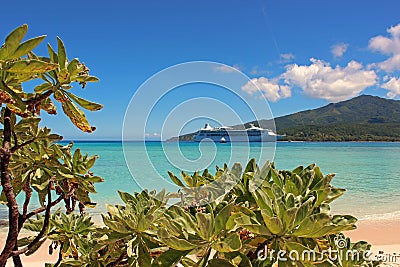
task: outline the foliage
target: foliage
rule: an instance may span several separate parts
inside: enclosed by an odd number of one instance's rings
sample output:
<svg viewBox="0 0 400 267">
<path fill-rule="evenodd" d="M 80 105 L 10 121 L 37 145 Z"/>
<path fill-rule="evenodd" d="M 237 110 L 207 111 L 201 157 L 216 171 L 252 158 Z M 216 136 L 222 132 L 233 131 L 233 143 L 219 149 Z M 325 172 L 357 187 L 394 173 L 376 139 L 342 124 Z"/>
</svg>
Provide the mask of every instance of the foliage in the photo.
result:
<svg viewBox="0 0 400 267">
<path fill-rule="evenodd" d="M 1 193 L 0 200 L 2 204 L 6 204 L 9 210 L 9 231 L 4 249 L 0 255 L 0 266 L 4 266 L 7 260 L 12 257 L 16 266 L 23 266 L 18 256 L 24 253 L 28 255 L 36 251 L 45 240 L 47 235 L 51 229 L 50 225 L 56 225 L 56 219 L 51 217 L 51 208 L 63 201 L 67 214 L 73 212 L 78 204 L 81 214 L 85 207 L 94 207 L 89 194 L 96 193 L 94 184 L 104 180 L 100 177 L 96 176 L 90 171 L 98 156 L 83 155 L 79 149 L 73 148 L 73 143 L 62 145 L 57 142 L 62 140 L 62 136 L 51 133 L 51 129 L 39 127 L 41 110 L 51 114 L 57 114 L 57 105 L 61 106 L 63 111 L 75 126 L 81 130 L 89 133 L 95 130 L 88 122 L 84 113 L 78 106 L 91 111 L 100 110 L 102 105 L 86 100 L 71 92 L 74 84 L 79 84 L 84 88 L 88 82 L 94 82 L 99 81 L 96 77 L 89 75 L 89 69 L 76 58 L 68 59 L 64 44 L 61 39 L 57 37 L 57 52 L 48 43 L 48 56 L 38 56 L 32 51 L 44 40 L 45 36 L 41 36 L 23 41 L 28 29 L 27 25 L 22 25 L 9 34 L 0 49 L 0 93 L 1 117 L 0 121 L 3 126 L 0 130 L 0 137 L 2 144 L 0 151 L 1 183 Z M 25 224 L 30 218 L 41 213 L 46 214 L 37 218 L 41 223 L 36 236 L 17 240 L 20 231 L 24 225 L 28 228 L 30 223 Z M 37 192 L 39 201 L 35 209 L 30 209 L 30 203 L 33 192 Z M 24 194 L 23 203 L 17 203 L 16 198 L 19 194 Z M 66 215 L 62 213 L 56 213 L 65 221 Z M 31 90 L 27 89 L 33 84 L 38 84 Z M 62 241 L 63 249 L 67 247 L 66 242 Z M 52 198 L 57 195 L 57 199 Z"/>
<path fill-rule="evenodd" d="M 342 195 L 346 190 L 333 187 L 331 181 L 334 175 L 323 175 L 317 166 L 299 167 L 292 171 L 278 170 L 269 162 L 260 169 L 253 159 L 247 165 L 243 172 L 240 164 L 235 164 L 231 171 L 226 167 L 217 169 L 215 177 L 206 170 L 201 174 L 197 172 L 191 175 L 181 172 L 181 179 L 170 173 L 171 180 L 181 187 L 184 194 L 177 205 L 166 205 L 177 194 L 167 194 L 163 191 L 159 193 L 145 191 L 131 195 L 125 192 L 118 192 L 125 205 L 107 205 L 108 213 L 103 215 L 104 228 L 98 228 L 92 236 L 86 235 L 84 241 L 96 244 L 89 250 L 85 250 L 76 254 L 70 254 L 61 262 L 61 266 L 175 266 L 179 263 L 183 266 L 272 266 L 275 262 L 280 266 L 376 266 L 377 262 L 368 261 L 361 258 L 347 260 L 340 257 L 331 258 L 328 249 L 338 249 L 360 254 L 369 249 L 369 245 L 364 242 L 352 243 L 347 239 L 346 247 L 339 246 L 335 240 L 346 240 L 341 232 L 357 228 L 355 224 L 357 219 L 349 215 L 331 215 L 330 210 L 330 203 Z M 193 186 L 195 181 L 200 184 L 212 183 L 224 176 L 236 176 L 238 184 L 232 188 L 214 202 L 206 203 L 207 196 L 203 196 L 203 201 L 185 202 L 185 198 L 193 199 L 197 191 L 183 190 Z M 296 251 L 300 254 L 312 250 L 316 255 L 287 261 L 278 261 L 278 253 L 280 251 Z M 97 258 L 87 257 L 96 254 Z"/>
</svg>

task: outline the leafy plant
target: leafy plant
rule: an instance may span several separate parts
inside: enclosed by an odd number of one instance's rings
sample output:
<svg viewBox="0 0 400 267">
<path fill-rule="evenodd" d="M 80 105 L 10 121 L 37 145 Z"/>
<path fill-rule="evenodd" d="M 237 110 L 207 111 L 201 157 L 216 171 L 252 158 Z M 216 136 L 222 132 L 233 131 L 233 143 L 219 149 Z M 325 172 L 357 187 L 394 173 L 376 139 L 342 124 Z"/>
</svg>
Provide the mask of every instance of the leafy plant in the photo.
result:
<svg viewBox="0 0 400 267">
<path fill-rule="evenodd" d="M 108 213 L 103 215 L 103 221 L 106 227 L 96 230 L 97 236 L 91 236 L 95 245 L 91 250 L 80 253 L 78 257 L 72 256 L 61 261 L 61 266 L 175 266 L 179 264 L 183 266 L 271 266 L 275 264 L 283 266 L 375 266 L 379 263 L 360 256 L 371 246 L 365 242 L 352 243 L 341 233 L 355 228 L 356 218 L 349 215 L 331 215 L 330 210 L 330 203 L 342 195 L 346 190 L 333 187 L 331 181 L 334 175 L 323 175 L 318 167 L 313 164 L 307 167 L 299 167 L 292 171 L 277 170 L 272 163 L 267 163 L 260 169 L 253 158 L 242 172 L 241 164 L 235 164 L 231 171 L 225 165 L 223 169 L 218 168 L 215 177 L 206 170 L 201 174 L 197 172 L 190 176 L 185 173 L 181 173 L 182 180 L 169 173 L 172 180 L 181 187 L 181 194 L 167 194 L 163 191 L 158 194 L 145 191 L 133 194 L 118 192 L 125 205 L 107 206 Z M 199 191 L 190 190 L 197 185 L 205 185 L 214 183 L 225 176 L 234 176 L 227 181 L 239 181 L 236 185 L 214 201 L 206 203 L 209 197 L 206 193 L 201 200 Z M 177 205 L 166 205 L 172 197 L 189 198 L 197 200 L 191 202 L 179 201 Z M 333 250 L 359 256 L 354 258 L 332 257 Z M 336 243 L 338 239 L 345 240 L 346 247 Z M 87 255 L 98 254 L 96 259 L 88 259 Z M 295 258 L 287 256 L 294 251 L 299 257 Z M 285 260 L 281 259 L 282 255 L 279 251 L 287 253 Z"/>
<path fill-rule="evenodd" d="M 0 151 L 1 189 L 1 202 L 7 205 L 9 212 L 9 225 L 6 243 L 4 248 L 0 255 L 0 266 L 4 266 L 9 258 L 13 256 L 14 266 L 23 266 L 18 255 L 33 253 L 45 240 L 51 224 L 51 208 L 64 201 L 67 213 L 71 213 L 77 204 L 82 214 L 85 208 L 94 206 L 89 196 L 90 193 L 96 193 L 94 183 L 103 181 L 102 177 L 94 176 L 90 169 L 96 161 L 97 156 L 82 155 L 79 149 L 73 149 L 73 144 L 65 145 L 60 145 L 61 136 L 51 133 L 51 129 L 39 127 L 40 119 L 40 114 L 42 110 L 50 114 L 57 114 L 57 108 L 54 101 L 60 104 L 64 112 L 75 126 L 85 132 L 89 133 L 95 130 L 88 122 L 83 112 L 78 106 L 91 111 L 102 109 L 102 105 L 86 100 L 72 93 L 73 84 L 78 83 L 84 88 L 88 82 L 99 81 L 96 77 L 89 75 L 89 69 L 76 58 L 69 61 L 62 39 L 57 38 L 57 52 L 48 44 L 48 57 L 35 55 L 32 50 L 44 40 L 45 36 L 41 36 L 23 41 L 28 29 L 27 25 L 22 25 L 14 30 L 6 37 L 5 42 L 0 49 L 0 104 L 2 108 L 0 121 L 3 126 L 0 132 L 2 144 Z M 17 242 L 19 233 L 26 221 L 41 213 L 45 213 L 43 217 L 38 218 L 42 223 L 38 234 L 32 238 L 26 238 Z M 33 192 L 38 193 L 39 207 L 31 210 L 29 206 Z M 20 212 L 16 198 L 21 192 L 25 195 Z M 33 82 L 39 84 L 32 90 L 28 90 L 27 82 Z"/>
</svg>

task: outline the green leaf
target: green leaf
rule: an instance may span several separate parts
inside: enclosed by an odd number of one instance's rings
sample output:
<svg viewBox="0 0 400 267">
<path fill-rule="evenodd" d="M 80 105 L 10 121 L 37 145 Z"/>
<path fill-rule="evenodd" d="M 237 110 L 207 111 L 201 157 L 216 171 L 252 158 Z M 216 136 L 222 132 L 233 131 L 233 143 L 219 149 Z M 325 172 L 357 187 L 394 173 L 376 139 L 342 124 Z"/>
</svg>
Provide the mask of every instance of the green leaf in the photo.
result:
<svg viewBox="0 0 400 267">
<path fill-rule="evenodd" d="M 86 109 L 91 111 L 95 111 L 99 110 L 103 108 L 103 105 L 93 102 L 87 100 L 79 97 L 71 93 L 67 92 L 66 92 L 69 97 L 82 107 Z"/>
<path fill-rule="evenodd" d="M 44 35 L 42 36 L 36 37 L 28 40 L 19 45 L 12 57 L 15 59 L 27 54 L 27 53 L 31 51 L 41 43 L 46 36 Z"/>
<path fill-rule="evenodd" d="M 252 157 L 248 163 L 245 168 L 244 173 L 253 173 L 255 172 L 257 168 L 257 164 L 254 157 L 253 159 Z"/>
<path fill-rule="evenodd" d="M 51 89 L 52 89 L 52 87 L 53 85 L 49 83 L 45 82 L 47 83 L 44 83 L 35 87 L 34 90 L 37 93 L 42 93 Z"/>
<path fill-rule="evenodd" d="M 172 173 L 173 172 L 168 171 L 168 174 L 171 180 L 177 185 L 181 187 L 185 187 L 184 185 L 179 178 Z"/>
<path fill-rule="evenodd" d="M 79 73 L 79 70 L 78 70 L 81 65 L 80 64 L 79 60 L 76 58 L 75 58 L 69 62 L 67 68 L 68 72 L 70 76 L 74 76 Z"/>
<path fill-rule="evenodd" d="M 266 211 L 262 210 L 261 213 L 264 220 L 265 224 L 269 230 L 272 234 L 277 234 L 281 233 L 284 229 L 282 222 L 278 217 L 272 217 L 267 214 Z"/>
<path fill-rule="evenodd" d="M 328 215 L 324 213 L 318 213 L 307 217 L 293 233 L 294 236 L 301 237 L 307 237 L 310 235 L 319 231 L 325 226 L 326 226 L 330 223 L 331 219 L 332 218 Z"/>
<path fill-rule="evenodd" d="M 57 37 L 58 51 L 58 62 L 61 70 L 65 69 L 66 67 L 66 60 L 67 60 L 66 56 L 66 52 L 65 47 L 62 41 L 59 37 Z"/>
<path fill-rule="evenodd" d="M 171 266 L 176 266 L 180 260 L 190 252 L 190 250 L 184 251 L 169 249 L 168 251 L 164 252 L 158 257 L 153 262 L 151 266 L 151 267 L 155 267 L 160 266 L 158 267 Z"/>
<path fill-rule="evenodd" d="M 224 239 L 213 243 L 212 246 L 212 248 L 219 252 L 224 252 L 222 253 L 237 251 L 242 247 L 242 245 L 239 234 L 237 233 L 232 233 Z"/>
<path fill-rule="evenodd" d="M 296 226 L 300 224 L 312 211 L 313 201 L 316 199 L 313 197 L 311 197 L 302 204 L 299 208 L 297 212 L 296 217 L 294 224 L 294 226 Z"/>
<path fill-rule="evenodd" d="M 292 228 L 296 218 L 296 216 L 298 209 L 297 207 L 293 207 L 295 208 L 290 208 L 286 210 L 286 211 L 283 215 L 283 217 L 284 221 L 283 221 L 285 226 L 285 230 L 290 230 Z"/>
<path fill-rule="evenodd" d="M 86 164 L 86 168 L 88 169 L 92 168 L 95 162 L 99 157 L 100 156 L 95 155 L 94 156 L 90 156 L 87 161 Z"/>
<path fill-rule="evenodd" d="M 240 226 L 247 229 L 248 230 L 252 233 L 263 236 L 272 236 L 272 234 L 268 229 L 268 228 L 263 225 L 255 224 L 241 224 Z"/>
<path fill-rule="evenodd" d="M 26 34 L 28 29 L 28 25 L 27 24 L 23 24 L 14 30 L 7 36 L 5 40 L 5 44 L 9 44 L 14 45 L 21 43 L 22 40 Z"/>
<path fill-rule="evenodd" d="M 181 171 L 181 175 L 184 181 L 187 185 L 187 186 L 192 187 L 196 187 L 196 183 L 195 185 L 193 178 L 189 175 L 187 174 L 183 171 Z"/>
<path fill-rule="evenodd" d="M 51 62 L 56 63 L 58 63 L 58 57 L 57 52 L 56 54 L 53 48 L 52 48 L 50 44 L 47 45 L 49 55 Z"/>
<path fill-rule="evenodd" d="M 34 59 L 30 60 L 23 60 L 17 61 L 11 64 L 9 68 L 5 71 L 12 73 L 32 74 L 34 74 L 47 72 L 54 69 L 58 67 L 58 65 L 57 64 L 49 63 L 42 61 Z"/>
<path fill-rule="evenodd" d="M 212 214 L 200 213 L 196 213 L 196 217 L 199 231 L 199 235 L 206 240 L 209 240 L 210 236 L 211 238 L 214 223 L 214 219 Z"/>
<path fill-rule="evenodd" d="M 230 204 L 222 208 L 215 218 L 215 220 L 214 233 L 217 234 L 221 231 L 226 229 L 226 225 L 229 218 L 230 218 L 233 206 L 233 203 Z"/>
<path fill-rule="evenodd" d="M 120 197 L 125 204 L 127 204 L 131 201 L 134 201 L 135 199 L 132 195 L 126 192 L 123 192 L 118 190 L 118 192 L 120 196 Z"/>
<path fill-rule="evenodd" d="M 88 75 L 88 76 L 85 77 L 85 81 L 88 82 L 98 82 L 99 80 L 97 77 Z"/>
<path fill-rule="evenodd" d="M 279 172 L 279 171 L 276 170 L 272 168 L 271 171 L 271 177 L 274 183 L 280 187 L 281 188 L 283 187 L 283 183 L 282 178 Z"/>
<path fill-rule="evenodd" d="M 174 236 L 167 232 L 164 228 L 160 228 L 158 232 L 158 236 L 162 242 L 173 249 L 183 251 L 192 250 L 198 246 L 197 244 L 193 244 L 184 239 L 178 238 Z"/>
<path fill-rule="evenodd" d="M 325 203 L 329 203 L 343 195 L 346 191 L 346 189 L 336 188 L 332 188 L 329 193 L 327 197 L 327 199 L 325 199 Z"/>
<path fill-rule="evenodd" d="M 264 192 L 262 188 L 259 188 L 252 193 L 255 200 L 259 208 L 263 210 L 266 210 L 271 217 L 273 214 L 272 208 L 272 204 L 270 199 L 266 193 Z"/>
<path fill-rule="evenodd" d="M 29 27 L 25 24 L 13 30 L 7 37 L 6 37 L 4 45 L 0 48 L 0 59 L 9 59 L 15 51 L 25 35 L 26 35 L 28 28 Z"/>
<path fill-rule="evenodd" d="M 112 230 L 118 233 L 125 234 L 130 234 L 130 232 L 123 224 L 119 222 L 113 221 L 107 216 L 103 214 L 102 215 L 103 221 L 106 226 L 107 226 Z"/>
<path fill-rule="evenodd" d="M 81 130 L 85 132 L 91 133 L 94 130 L 90 125 L 86 118 L 85 114 L 73 103 L 69 101 L 64 101 L 66 102 L 62 102 L 62 107 L 65 114 L 70 118 L 71 122 Z"/>
</svg>

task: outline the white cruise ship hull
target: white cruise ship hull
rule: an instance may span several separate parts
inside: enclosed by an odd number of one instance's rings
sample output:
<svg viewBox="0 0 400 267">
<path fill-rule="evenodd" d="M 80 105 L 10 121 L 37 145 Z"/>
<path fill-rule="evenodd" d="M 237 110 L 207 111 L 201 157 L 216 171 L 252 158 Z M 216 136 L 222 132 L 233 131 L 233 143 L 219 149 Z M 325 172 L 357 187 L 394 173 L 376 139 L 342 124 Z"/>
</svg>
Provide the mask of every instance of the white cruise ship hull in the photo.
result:
<svg viewBox="0 0 400 267">
<path fill-rule="evenodd" d="M 211 131 L 208 133 L 202 133 L 198 132 L 194 137 L 194 141 L 197 142 L 204 141 L 221 142 L 225 141 L 226 142 L 274 142 L 278 140 L 282 136 L 271 133 L 267 131 L 259 133 L 260 134 L 254 133 L 248 133 L 245 131 L 230 131 L 224 134 L 216 132 Z"/>
</svg>

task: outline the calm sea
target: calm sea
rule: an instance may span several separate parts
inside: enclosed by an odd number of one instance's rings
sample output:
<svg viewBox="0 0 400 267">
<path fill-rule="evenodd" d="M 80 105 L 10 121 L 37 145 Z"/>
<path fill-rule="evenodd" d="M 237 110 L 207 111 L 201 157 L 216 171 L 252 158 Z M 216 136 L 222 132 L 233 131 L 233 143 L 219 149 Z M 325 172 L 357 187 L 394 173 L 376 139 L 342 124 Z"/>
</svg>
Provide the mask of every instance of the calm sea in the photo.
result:
<svg viewBox="0 0 400 267">
<path fill-rule="evenodd" d="M 157 176 L 161 176 L 165 181 L 169 181 L 167 171 L 171 170 L 179 177 L 179 169 L 190 171 L 207 167 L 214 172 L 216 165 L 222 166 L 226 162 L 230 166 L 237 161 L 244 163 L 250 158 L 254 157 L 261 161 L 273 158 L 278 169 L 293 169 L 299 165 L 307 166 L 312 163 L 319 165 L 323 173 L 337 173 L 333 183 L 336 187 L 347 188 L 346 194 L 336 201 L 333 207 L 335 213 L 353 214 L 360 218 L 400 216 L 400 143 L 331 143 L 295 142 L 289 143 L 281 142 L 277 143 L 275 153 L 272 145 L 254 143 L 250 145 L 201 143 L 173 143 L 147 142 L 145 146 L 146 153 L 142 152 L 144 147 L 142 142 L 135 142 L 125 143 L 125 147 L 119 142 L 78 142 L 74 145 L 83 151 L 100 156 L 93 169 L 96 174 L 105 178 L 105 182 L 97 185 L 98 194 L 94 195 L 93 200 L 99 204 L 90 212 L 97 214 L 105 210 L 105 203 L 120 203 L 117 190 L 132 192 L 141 190 L 141 186 L 152 187 L 159 190 L 164 185 Z M 5 217 L 5 206 L 0 206 L 0 217 Z M 134 178 L 128 168 L 126 162 L 130 164 Z M 124 149 L 127 156 L 127 162 L 124 156 Z"/>
</svg>

